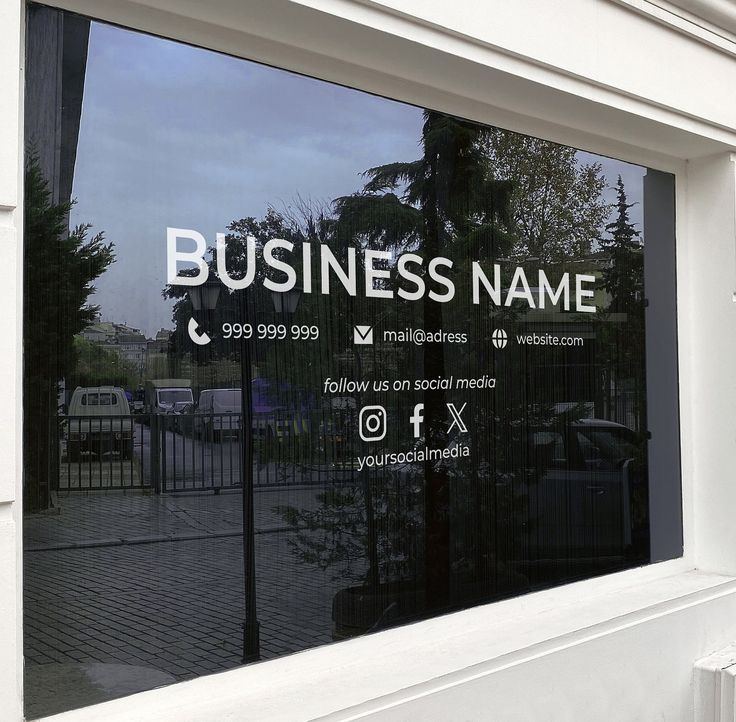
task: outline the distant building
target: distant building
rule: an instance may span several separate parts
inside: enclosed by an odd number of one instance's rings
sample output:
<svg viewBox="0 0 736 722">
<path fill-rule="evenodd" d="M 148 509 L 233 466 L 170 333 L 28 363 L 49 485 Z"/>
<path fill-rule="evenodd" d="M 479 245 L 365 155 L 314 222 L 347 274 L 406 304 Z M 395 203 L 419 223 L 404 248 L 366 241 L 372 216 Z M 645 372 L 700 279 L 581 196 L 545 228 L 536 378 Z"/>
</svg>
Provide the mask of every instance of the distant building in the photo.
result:
<svg viewBox="0 0 736 722">
<path fill-rule="evenodd" d="M 151 341 L 138 329 L 122 324 L 98 320 L 83 331 L 80 336 L 89 342 L 97 344 L 108 350 L 117 354 L 140 372 L 145 368 L 148 346 Z"/>
<path fill-rule="evenodd" d="M 173 331 L 161 328 L 156 334 L 154 338 L 147 341 L 147 347 L 148 353 L 167 353 L 170 339 Z"/>
</svg>

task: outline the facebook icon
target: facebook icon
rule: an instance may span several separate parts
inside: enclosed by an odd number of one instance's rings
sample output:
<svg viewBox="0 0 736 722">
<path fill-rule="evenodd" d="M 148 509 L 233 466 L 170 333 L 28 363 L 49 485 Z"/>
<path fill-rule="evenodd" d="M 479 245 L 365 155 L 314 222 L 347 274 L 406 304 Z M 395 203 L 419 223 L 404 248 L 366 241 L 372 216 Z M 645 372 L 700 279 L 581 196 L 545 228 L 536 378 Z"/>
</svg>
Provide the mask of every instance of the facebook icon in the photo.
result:
<svg viewBox="0 0 736 722">
<path fill-rule="evenodd" d="M 424 414 L 423 416 L 424 406 L 422 402 L 415 405 L 413 413 L 409 420 L 413 427 L 413 433 L 415 440 L 421 437 L 421 426 L 424 421 Z"/>
</svg>

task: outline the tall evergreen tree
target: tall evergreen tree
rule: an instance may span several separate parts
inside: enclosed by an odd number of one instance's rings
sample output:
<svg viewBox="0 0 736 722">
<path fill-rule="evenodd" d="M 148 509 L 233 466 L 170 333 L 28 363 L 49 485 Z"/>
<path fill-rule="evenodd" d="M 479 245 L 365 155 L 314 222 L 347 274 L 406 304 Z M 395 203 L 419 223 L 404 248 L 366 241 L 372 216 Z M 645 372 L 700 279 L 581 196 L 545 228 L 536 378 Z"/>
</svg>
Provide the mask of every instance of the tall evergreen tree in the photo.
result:
<svg viewBox="0 0 736 722">
<path fill-rule="evenodd" d="M 504 231 L 511 185 L 490 178 L 482 143 L 490 130 L 476 124 L 432 111 L 425 111 L 420 145 L 423 153 L 418 160 L 392 163 L 370 169 L 365 173 L 368 181 L 361 192 L 337 199 L 335 203 L 337 213 L 336 234 L 343 242 L 395 250 L 419 249 L 427 260 L 446 253 L 466 258 L 508 252 L 508 238 Z M 424 470 L 425 565 L 424 578 L 428 606 L 435 609 L 446 608 L 450 602 L 450 493 L 447 469 L 428 461 Z M 447 421 L 444 391 L 437 390 L 424 393 L 425 435 L 428 447 L 441 448 L 446 444 Z M 424 344 L 424 378 L 444 378 L 446 371 L 444 344 Z M 423 301 L 423 324 L 426 332 L 435 333 L 443 329 L 442 305 L 425 294 Z"/>
<path fill-rule="evenodd" d="M 643 246 L 639 232 L 630 220 L 629 210 L 634 204 L 628 202 L 622 178 L 619 174 L 616 187 L 617 199 L 615 206 L 615 218 L 604 227 L 610 236 L 600 239 L 600 246 L 607 253 L 610 262 L 603 272 L 602 285 L 611 296 L 609 310 L 613 312 L 632 312 L 643 303 Z"/>
<path fill-rule="evenodd" d="M 599 335 L 599 345 L 602 360 L 610 375 L 606 386 L 608 392 L 618 397 L 622 394 L 632 394 L 636 429 L 641 431 L 647 428 L 646 417 L 645 368 L 644 253 L 640 233 L 630 219 L 629 211 L 634 205 L 628 201 L 623 181 L 619 175 L 616 186 L 617 199 L 614 209 L 614 219 L 606 225 L 607 237 L 600 239 L 600 246 L 608 257 L 608 262 L 602 273 L 600 285 L 611 297 L 606 311 L 611 314 L 619 314 L 619 319 L 625 319 L 625 328 L 620 320 L 604 324 Z"/>
<path fill-rule="evenodd" d="M 90 225 L 82 224 L 68 232 L 69 203 L 53 204 L 47 180 L 43 177 L 37 157 L 32 153 L 28 160 L 25 173 L 24 239 L 24 285 L 23 308 L 24 339 L 23 378 L 24 412 L 24 508 L 31 512 L 49 507 L 53 475 L 58 472 L 58 384 L 74 370 L 76 354 L 73 338 L 94 320 L 100 308 L 88 303 L 90 295 L 94 293 L 92 282 L 102 274 L 114 260 L 113 244 L 105 243 L 101 232 L 88 239 Z"/>
</svg>

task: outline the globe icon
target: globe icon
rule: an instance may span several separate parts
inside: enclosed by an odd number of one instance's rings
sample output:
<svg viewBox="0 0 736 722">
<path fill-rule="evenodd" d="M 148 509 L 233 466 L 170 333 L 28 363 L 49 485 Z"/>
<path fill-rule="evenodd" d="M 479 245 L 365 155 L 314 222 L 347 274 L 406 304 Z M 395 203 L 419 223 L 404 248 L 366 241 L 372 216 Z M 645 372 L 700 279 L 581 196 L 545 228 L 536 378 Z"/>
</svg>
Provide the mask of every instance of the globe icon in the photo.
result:
<svg viewBox="0 0 736 722">
<path fill-rule="evenodd" d="M 506 347 L 508 342 L 508 336 L 504 329 L 496 328 L 492 333 L 492 342 L 495 348 L 502 349 Z"/>
</svg>

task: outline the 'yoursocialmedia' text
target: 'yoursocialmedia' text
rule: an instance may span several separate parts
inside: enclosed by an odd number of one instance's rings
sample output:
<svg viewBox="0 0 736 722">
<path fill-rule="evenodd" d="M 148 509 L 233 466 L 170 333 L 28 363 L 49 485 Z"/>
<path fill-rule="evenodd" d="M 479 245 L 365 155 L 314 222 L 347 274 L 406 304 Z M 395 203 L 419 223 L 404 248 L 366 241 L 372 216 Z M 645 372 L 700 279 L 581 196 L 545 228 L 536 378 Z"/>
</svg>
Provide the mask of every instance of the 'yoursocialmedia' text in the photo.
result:
<svg viewBox="0 0 736 722">
<path fill-rule="evenodd" d="M 417 463 L 422 463 L 426 461 L 437 461 L 450 459 L 465 458 L 470 456 L 470 447 L 461 444 L 441 449 L 432 449 L 424 447 L 403 452 L 385 452 L 363 456 L 357 458 L 358 470 L 361 471 L 365 468 L 371 468 L 395 465 L 401 465 Z"/>
</svg>

